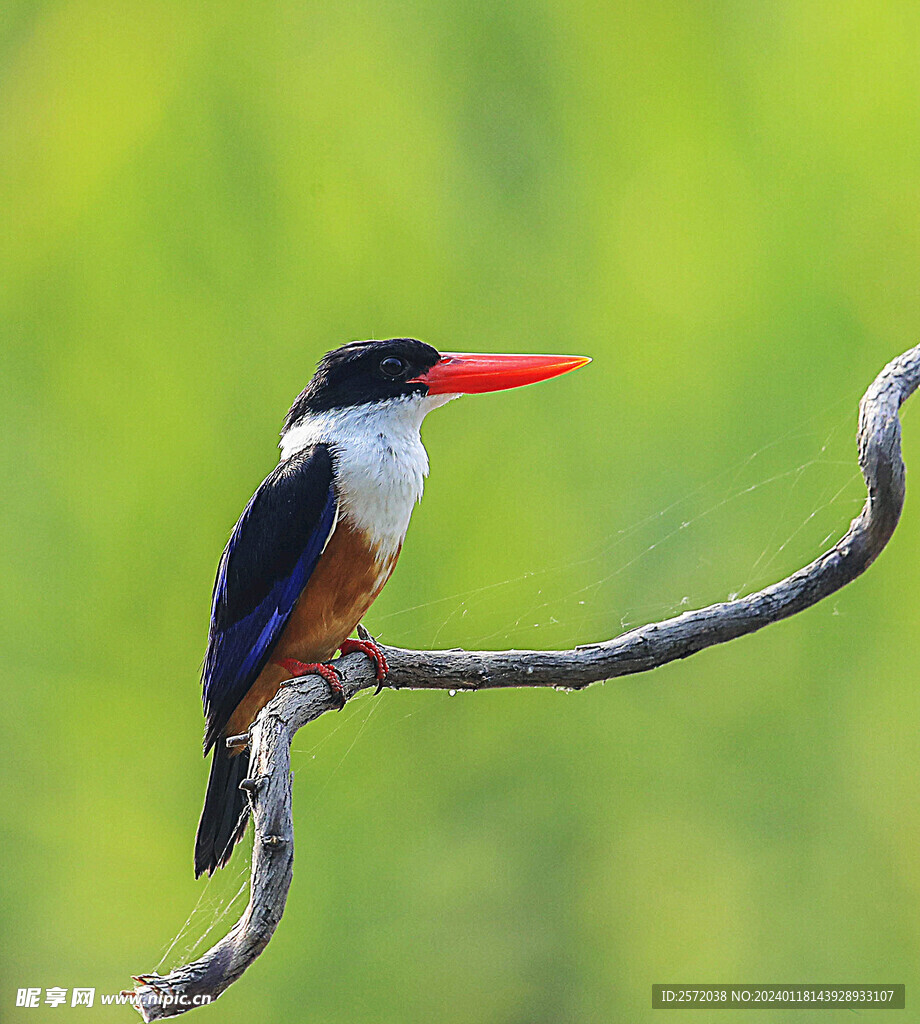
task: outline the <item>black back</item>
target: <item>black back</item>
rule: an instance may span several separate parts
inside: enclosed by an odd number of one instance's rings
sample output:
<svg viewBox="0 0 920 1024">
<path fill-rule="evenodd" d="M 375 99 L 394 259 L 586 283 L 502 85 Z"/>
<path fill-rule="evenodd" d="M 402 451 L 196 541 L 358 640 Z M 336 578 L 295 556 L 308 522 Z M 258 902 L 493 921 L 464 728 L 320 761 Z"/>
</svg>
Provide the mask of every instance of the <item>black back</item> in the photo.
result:
<svg viewBox="0 0 920 1024">
<path fill-rule="evenodd" d="M 214 587 L 210 636 L 203 669 L 203 695 L 207 721 L 206 750 L 216 741 L 233 712 L 263 668 L 319 558 L 334 525 L 336 505 L 331 455 L 325 445 L 314 445 L 276 466 L 256 491 L 239 520 L 223 553 Z"/>
</svg>

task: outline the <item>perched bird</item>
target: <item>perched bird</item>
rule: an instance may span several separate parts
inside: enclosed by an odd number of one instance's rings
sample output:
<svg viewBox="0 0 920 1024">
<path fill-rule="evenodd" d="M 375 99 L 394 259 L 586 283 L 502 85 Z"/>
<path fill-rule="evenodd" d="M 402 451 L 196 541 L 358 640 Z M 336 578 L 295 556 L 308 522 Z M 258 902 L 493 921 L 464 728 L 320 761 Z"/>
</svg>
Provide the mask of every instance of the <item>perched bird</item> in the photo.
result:
<svg viewBox="0 0 920 1024">
<path fill-rule="evenodd" d="M 399 555 L 415 503 L 421 498 L 429 460 L 419 434 L 425 414 L 462 394 L 501 390 L 544 380 L 584 365 L 588 358 L 567 356 L 442 354 L 422 341 L 399 338 L 351 343 L 324 355 L 312 380 L 294 402 L 282 426 L 280 462 L 263 481 L 241 515 L 220 560 L 213 595 L 209 641 L 203 669 L 203 700 L 206 719 L 205 753 L 213 748 L 211 770 L 195 848 L 195 876 L 224 865 L 245 831 L 250 807 L 241 786 L 249 765 L 244 734 L 286 680 L 312 673 L 321 674 L 341 695 L 337 672 L 328 662 L 337 651 L 363 650 L 375 663 L 381 682 L 388 670 L 382 652 L 373 641 L 348 639 L 390 576 Z"/>
</svg>

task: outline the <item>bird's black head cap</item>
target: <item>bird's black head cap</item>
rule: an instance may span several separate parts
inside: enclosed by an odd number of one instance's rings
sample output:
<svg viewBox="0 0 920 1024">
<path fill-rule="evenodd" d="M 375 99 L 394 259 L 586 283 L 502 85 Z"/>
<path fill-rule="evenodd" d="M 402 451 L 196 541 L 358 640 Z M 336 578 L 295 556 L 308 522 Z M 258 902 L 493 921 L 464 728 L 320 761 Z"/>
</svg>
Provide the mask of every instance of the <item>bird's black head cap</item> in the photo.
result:
<svg viewBox="0 0 920 1024">
<path fill-rule="evenodd" d="M 435 348 L 421 341 L 409 338 L 353 342 L 331 351 L 322 358 L 312 379 L 291 407 L 284 424 L 285 432 L 308 414 L 417 394 L 427 394 L 427 385 L 413 380 L 426 372 L 442 358 Z"/>
</svg>

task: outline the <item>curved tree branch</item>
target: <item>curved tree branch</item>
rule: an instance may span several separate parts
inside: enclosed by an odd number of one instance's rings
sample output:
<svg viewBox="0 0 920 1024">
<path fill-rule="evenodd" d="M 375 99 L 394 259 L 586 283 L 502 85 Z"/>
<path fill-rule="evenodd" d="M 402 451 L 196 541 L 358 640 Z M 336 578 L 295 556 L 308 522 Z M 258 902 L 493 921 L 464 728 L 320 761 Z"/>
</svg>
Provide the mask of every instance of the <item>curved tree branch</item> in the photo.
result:
<svg viewBox="0 0 920 1024">
<path fill-rule="evenodd" d="M 841 539 L 813 562 L 779 582 L 738 600 L 719 603 L 629 631 L 608 641 L 584 645 L 568 651 L 467 652 L 462 650 L 424 652 L 385 647 L 390 669 L 386 684 L 392 688 L 477 690 L 507 687 L 552 686 L 579 689 L 601 680 L 646 671 L 754 631 L 810 607 L 864 573 L 884 548 L 898 523 L 904 500 L 904 476 L 898 408 L 920 383 L 920 345 L 887 364 L 861 401 L 857 442 L 859 462 L 868 490 L 867 503 Z M 162 977 L 156 973 L 136 978 L 137 1009 L 147 1021 L 180 1014 L 198 1004 L 202 995 L 214 998 L 234 982 L 264 949 L 282 915 L 293 872 L 293 828 L 291 813 L 290 745 L 296 730 L 339 704 L 324 679 L 310 675 L 287 685 L 261 713 L 251 731 L 250 779 L 243 782 L 251 796 L 255 833 L 249 906 L 233 929 L 201 958 Z M 337 661 L 347 698 L 376 683 L 372 666 L 362 654 L 352 654 Z"/>
</svg>

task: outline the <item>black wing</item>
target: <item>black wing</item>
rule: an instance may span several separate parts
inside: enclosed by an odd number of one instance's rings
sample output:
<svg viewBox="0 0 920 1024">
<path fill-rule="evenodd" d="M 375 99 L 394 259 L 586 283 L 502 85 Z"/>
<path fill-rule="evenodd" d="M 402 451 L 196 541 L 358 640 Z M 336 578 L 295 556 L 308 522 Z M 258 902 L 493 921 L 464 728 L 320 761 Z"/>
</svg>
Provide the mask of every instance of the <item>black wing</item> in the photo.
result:
<svg viewBox="0 0 920 1024">
<path fill-rule="evenodd" d="M 278 465 L 260 485 L 235 527 L 221 559 L 214 588 L 209 642 L 203 669 L 203 697 L 206 719 L 205 752 L 211 747 L 269 659 L 270 654 L 316 564 L 335 525 L 336 507 L 331 456 L 326 445 L 311 446 Z"/>
</svg>

